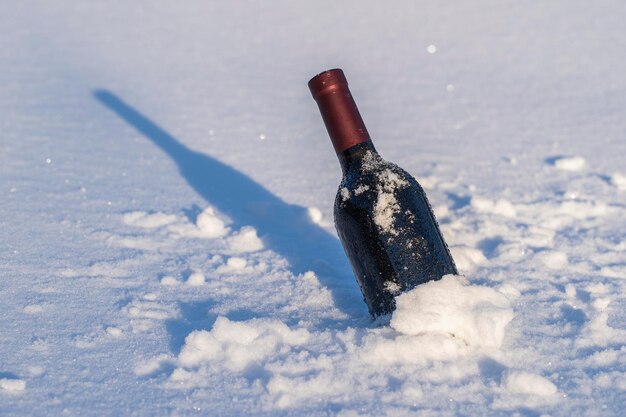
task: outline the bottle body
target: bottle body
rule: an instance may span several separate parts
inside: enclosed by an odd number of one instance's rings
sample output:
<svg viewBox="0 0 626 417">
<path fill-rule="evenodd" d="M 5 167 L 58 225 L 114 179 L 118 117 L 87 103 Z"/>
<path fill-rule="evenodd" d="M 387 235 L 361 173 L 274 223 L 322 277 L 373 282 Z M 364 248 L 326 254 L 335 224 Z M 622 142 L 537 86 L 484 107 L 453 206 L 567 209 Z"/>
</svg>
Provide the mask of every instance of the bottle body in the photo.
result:
<svg viewBox="0 0 626 417">
<path fill-rule="evenodd" d="M 382 159 L 376 151 L 372 143 L 368 141 L 351 147 L 339 156 L 344 174 L 337 195 L 334 208 L 335 226 L 371 314 L 376 316 L 392 312 L 395 307 L 394 297 L 402 292 L 409 290 L 422 283 L 439 279 L 445 275 L 457 273 L 453 260 L 442 236 L 429 203 L 422 188 L 412 176 L 397 166 Z"/>
<path fill-rule="evenodd" d="M 317 104 L 342 167 L 343 176 L 334 205 L 335 226 L 371 314 L 377 316 L 392 312 L 395 306 L 394 297 L 404 291 L 409 290 L 422 283 L 442 278 L 445 274 L 458 274 L 454 262 L 437 224 L 434 215 L 422 188 L 412 176 L 397 166 L 382 159 L 374 147 L 348 87 L 348 83 L 341 69 L 333 69 L 319 74 L 309 81 L 309 88 Z"/>
</svg>

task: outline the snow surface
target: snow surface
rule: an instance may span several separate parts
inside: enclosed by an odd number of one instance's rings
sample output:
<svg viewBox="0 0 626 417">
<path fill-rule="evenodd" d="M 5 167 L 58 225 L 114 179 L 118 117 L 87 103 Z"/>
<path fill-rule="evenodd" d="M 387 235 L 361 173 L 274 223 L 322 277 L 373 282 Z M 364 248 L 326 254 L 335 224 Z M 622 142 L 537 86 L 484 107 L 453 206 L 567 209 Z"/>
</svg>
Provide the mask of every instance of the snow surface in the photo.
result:
<svg viewBox="0 0 626 417">
<path fill-rule="evenodd" d="M 625 190 L 626 110 L 626 6 L 618 0 L 425 2 L 300 2 L 10 1 L 2 8 L 0 46 L 0 282 L 0 416 L 94 415 L 165 416 L 217 415 L 462 416 L 468 415 L 573 416 L 621 416 L 626 405 L 626 195 Z M 306 83 L 316 72 L 342 66 L 380 154 L 416 176 L 426 190 L 463 278 L 451 276 L 401 295 L 394 315 L 372 322 L 333 228 L 331 210 L 341 172 Z"/>
</svg>

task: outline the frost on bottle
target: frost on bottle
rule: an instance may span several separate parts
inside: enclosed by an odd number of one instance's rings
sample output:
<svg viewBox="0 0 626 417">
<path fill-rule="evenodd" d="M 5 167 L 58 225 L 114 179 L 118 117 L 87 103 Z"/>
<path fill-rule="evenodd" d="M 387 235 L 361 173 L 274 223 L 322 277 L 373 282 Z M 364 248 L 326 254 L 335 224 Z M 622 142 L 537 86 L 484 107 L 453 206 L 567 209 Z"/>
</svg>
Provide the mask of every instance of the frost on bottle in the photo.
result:
<svg viewBox="0 0 626 417">
<path fill-rule="evenodd" d="M 396 165 L 383 160 L 375 149 L 348 88 L 348 84 L 341 69 L 333 69 L 319 74 L 309 81 L 309 88 L 317 103 L 341 165 L 343 176 L 336 198 L 334 208 L 335 226 L 371 314 L 377 316 L 389 313 L 395 308 L 394 297 L 404 291 L 409 290 L 422 283 L 439 279 L 447 274 L 458 274 L 454 262 L 438 226 L 423 189 L 412 176 Z"/>
</svg>

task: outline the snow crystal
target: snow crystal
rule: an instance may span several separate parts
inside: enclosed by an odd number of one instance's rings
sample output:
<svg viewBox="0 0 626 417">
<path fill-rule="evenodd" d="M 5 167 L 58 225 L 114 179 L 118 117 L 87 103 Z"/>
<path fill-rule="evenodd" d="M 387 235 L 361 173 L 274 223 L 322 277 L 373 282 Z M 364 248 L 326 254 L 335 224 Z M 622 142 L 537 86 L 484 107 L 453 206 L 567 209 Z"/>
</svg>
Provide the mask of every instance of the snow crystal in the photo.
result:
<svg viewBox="0 0 626 417">
<path fill-rule="evenodd" d="M 197 217 L 196 224 L 198 228 L 202 233 L 205 237 L 212 238 L 216 238 L 221 237 L 227 234 L 228 230 L 222 220 L 218 218 L 215 212 L 214 208 L 209 206 L 202 211 Z"/>
<path fill-rule="evenodd" d="M 491 288 L 477 285 L 471 285 L 461 276 L 448 275 L 437 281 L 433 281 L 420 285 L 408 292 L 399 295 L 396 299 L 396 307 L 390 323 L 391 327 L 400 332 L 408 335 L 431 334 L 450 335 L 461 340 L 470 346 L 500 347 L 504 336 L 505 327 L 513 319 L 513 312 L 509 301 L 505 295 Z"/>
<path fill-rule="evenodd" d="M 8 392 L 16 393 L 24 391 L 26 387 L 26 383 L 24 380 L 20 379 L 4 378 L 0 378 L 0 390 Z"/>
<path fill-rule="evenodd" d="M 583 157 L 579 156 L 574 156 L 572 157 L 563 157 L 559 158 L 554 161 L 554 165 L 557 169 L 565 171 L 579 171 L 583 169 L 586 163 L 586 161 Z"/>
<path fill-rule="evenodd" d="M 251 252 L 257 251 L 264 248 L 263 242 L 257 235 L 257 230 L 250 226 L 243 226 L 239 232 L 232 236 L 228 239 L 229 247 L 234 251 L 238 253 Z"/>
<path fill-rule="evenodd" d="M 431 44 L 432 45 L 428 45 L 427 50 L 428 53 L 433 54 L 437 52 L 437 47 L 435 45 Z"/>
<path fill-rule="evenodd" d="M 544 396 L 549 396 L 555 394 L 557 391 L 557 387 L 549 380 L 542 376 L 528 372 L 516 370 L 509 370 L 503 377 L 503 385 L 509 392 L 517 394 L 526 394 Z"/>
</svg>

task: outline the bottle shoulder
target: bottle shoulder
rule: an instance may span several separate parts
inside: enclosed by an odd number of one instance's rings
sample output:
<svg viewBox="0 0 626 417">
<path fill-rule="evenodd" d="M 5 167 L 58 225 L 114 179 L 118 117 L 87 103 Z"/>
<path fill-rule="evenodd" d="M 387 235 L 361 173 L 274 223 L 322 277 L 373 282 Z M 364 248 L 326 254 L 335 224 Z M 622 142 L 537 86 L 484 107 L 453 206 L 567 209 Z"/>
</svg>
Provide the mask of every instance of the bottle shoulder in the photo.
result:
<svg viewBox="0 0 626 417">
<path fill-rule="evenodd" d="M 404 194 L 414 192 L 423 193 L 422 188 L 414 177 L 396 164 L 386 161 L 378 156 L 362 164 L 353 166 L 346 170 L 338 189 L 336 202 L 341 203 L 362 205 L 368 201 L 376 200 L 389 194 L 396 195 L 400 193 Z"/>
</svg>

